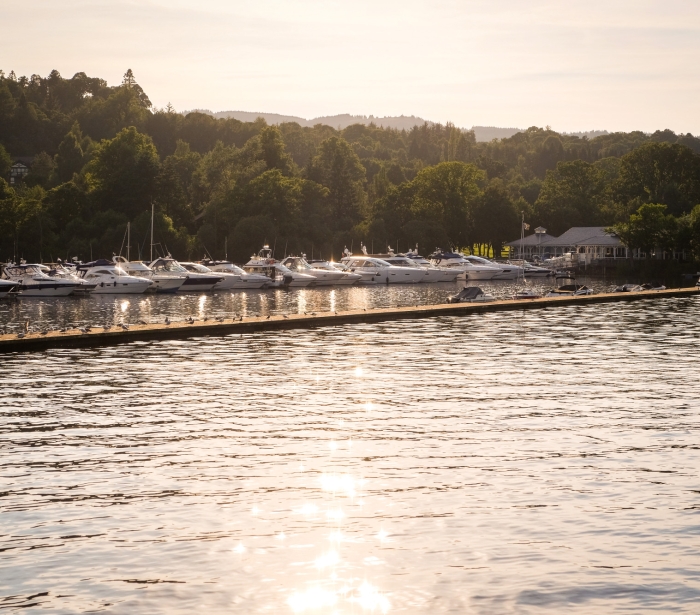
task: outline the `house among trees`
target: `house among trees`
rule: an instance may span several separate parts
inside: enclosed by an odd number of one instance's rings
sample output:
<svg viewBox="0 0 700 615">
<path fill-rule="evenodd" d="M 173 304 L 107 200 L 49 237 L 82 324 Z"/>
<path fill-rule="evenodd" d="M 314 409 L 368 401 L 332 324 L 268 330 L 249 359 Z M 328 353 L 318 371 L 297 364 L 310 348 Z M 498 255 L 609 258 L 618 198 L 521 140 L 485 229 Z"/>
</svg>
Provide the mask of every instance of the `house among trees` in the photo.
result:
<svg viewBox="0 0 700 615">
<path fill-rule="evenodd" d="M 525 237 L 522 243 L 522 254 L 520 239 L 507 243 L 506 247 L 510 248 L 515 257 L 522 258 L 531 258 L 537 255 L 543 258 L 555 257 L 568 253 L 576 253 L 580 255 L 579 260 L 588 263 L 605 259 L 617 259 L 631 257 L 631 253 L 618 236 L 604 227 L 573 227 L 558 237 L 552 237 L 548 235 L 536 233 Z"/>
<path fill-rule="evenodd" d="M 14 163 L 10 169 L 10 184 L 13 185 L 20 183 L 28 173 L 29 173 L 32 161 L 32 157 L 20 157 L 15 159 Z"/>
</svg>

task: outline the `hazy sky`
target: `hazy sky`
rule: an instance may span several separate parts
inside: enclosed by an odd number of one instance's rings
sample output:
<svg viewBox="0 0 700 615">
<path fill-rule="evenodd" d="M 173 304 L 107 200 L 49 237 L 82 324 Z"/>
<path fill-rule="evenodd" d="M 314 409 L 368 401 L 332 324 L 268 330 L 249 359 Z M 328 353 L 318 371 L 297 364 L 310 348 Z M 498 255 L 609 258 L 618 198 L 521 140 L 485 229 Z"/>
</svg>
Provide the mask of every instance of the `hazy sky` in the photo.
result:
<svg viewBox="0 0 700 615">
<path fill-rule="evenodd" d="M 55 67 L 66 78 L 81 70 L 117 85 L 126 69 L 131 68 L 156 107 L 172 103 L 177 110 L 200 108 L 273 112 L 310 117 L 333 114 L 416 115 L 436 121 L 451 121 L 460 126 L 485 125 L 525 127 L 550 125 L 557 130 L 607 129 L 620 130 L 670 128 L 677 131 L 700 133 L 700 0 L 87 0 L 1 0 L 0 69 L 45 76 Z"/>
</svg>

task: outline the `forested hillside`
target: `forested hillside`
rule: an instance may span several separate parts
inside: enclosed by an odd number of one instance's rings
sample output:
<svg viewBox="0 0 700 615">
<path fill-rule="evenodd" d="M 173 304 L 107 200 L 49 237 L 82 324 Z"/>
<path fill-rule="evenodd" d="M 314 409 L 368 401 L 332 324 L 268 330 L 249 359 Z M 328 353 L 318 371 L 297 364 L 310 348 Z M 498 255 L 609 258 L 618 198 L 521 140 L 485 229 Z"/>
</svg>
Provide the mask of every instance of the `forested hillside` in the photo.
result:
<svg viewBox="0 0 700 615">
<path fill-rule="evenodd" d="M 486 245 L 498 251 L 503 242 L 519 237 L 521 211 L 532 226 L 543 225 L 555 236 L 572 226 L 617 224 L 627 242 L 700 253 L 700 139 L 666 130 L 649 135 L 640 132 L 607 134 L 588 139 L 534 127 L 508 138 L 477 144 L 473 132 L 437 124 L 398 130 L 355 124 L 341 130 L 322 124 L 307 128 L 291 122 L 269 127 L 262 119 L 249 123 L 197 113 L 180 114 L 170 107 L 156 110 L 130 70 L 118 87 L 80 73 L 66 80 L 55 70 L 48 77 L 0 74 L 0 178 L 0 260 L 22 256 L 31 260 L 73 256 L 85 259 L 120 252 L 127 222 L 132 222 L 132 255 L 145 250 L 152 202 L 156 210 L 156 241 L 179 258 L 209 255 L 244 260 L 265 241 L 276 244 L 277 255 L 300 251 L 338 257 L 343 248 L 362 241 L 379 249 L 389 243 L 401 250 L 418 243 L 423 253 L 443 245 L 477 250 Z M 29 175 L 11 187 L 8 182 L 11 162 L 22 157 L 33 158 Z"/>
</svg>

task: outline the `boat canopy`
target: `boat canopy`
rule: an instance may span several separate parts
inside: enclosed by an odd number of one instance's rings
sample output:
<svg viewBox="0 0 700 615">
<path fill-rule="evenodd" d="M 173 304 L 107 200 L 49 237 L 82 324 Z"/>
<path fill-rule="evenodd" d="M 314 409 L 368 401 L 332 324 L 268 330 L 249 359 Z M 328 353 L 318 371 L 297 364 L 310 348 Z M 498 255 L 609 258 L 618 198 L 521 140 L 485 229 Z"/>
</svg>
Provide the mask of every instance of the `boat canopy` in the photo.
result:
<svg viewBox="0 0 700 615">
<path fill-rule="evenodd" d="M 83 264 L 76 264 L 77 269 L 87 269 L 95 267 L 103 266 L 110 267 L 115 267 L 115 262 L 105 259 L 97 259 L 97 260 Z"/>
<path fill-rule="evenodd" d="M 474 299 L 483 294 L 484 294 L 482 290 L 478 287 L 465 287 L 456 295 L 456 299 L 462 300 L 463 299 Z"/>
</svg>

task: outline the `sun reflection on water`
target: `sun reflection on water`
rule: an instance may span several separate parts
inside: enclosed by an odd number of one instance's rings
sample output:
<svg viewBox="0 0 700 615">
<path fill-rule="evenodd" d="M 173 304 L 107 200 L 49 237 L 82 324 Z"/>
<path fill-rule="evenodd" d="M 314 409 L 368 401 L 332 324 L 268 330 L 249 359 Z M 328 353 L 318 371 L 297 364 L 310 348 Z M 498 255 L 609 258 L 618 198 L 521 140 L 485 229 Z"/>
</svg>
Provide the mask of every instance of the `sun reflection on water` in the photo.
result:
<svg viewBox="0 0 700 615">
<path fill-rule="evenodd" d="M 385 562 L 367 549 L 379 549 L 388 539 L 389 533 L 382 529 L 375 535 L 367 535 L 354 529 L 354 514 L 362 509 L 363 500 L 368 496 L 365 486 L 369 481 L 357 473 L 347 471 L 347 459 L 352 459 L 353 439 L 349 435 L 330 441 L 328 457 L 322 461 L 324 468 L 318 475 L 311 464 L 303 480 L 313 480 L 320 489 L 321 498 L 315 502 L 304 502 L 292 509 L 294 513 L 302 516 L 301 523 L 308 523 L 310 528 L 318 529 L 324 518 L 328 529 L 326 546 L 305 542 L 297 547 L 321 548 L 315 554 L 293 563 L 300 570 L 313 571 L 313 575 L 299 582 L 288 594 L 287 603 L 294 613 L 316 613 L 324 615 L 349 615 L 361 613 L 386 613 L 392 608 L 389 598 L 373 583 Z M 344 420 L 335 421 L 339 430 L 344 428 Z M 304 535 L 305 531 L 302 526 L 293 536 Z M 362 448 L 362 442 L 355 442 L 354 448 Z M 294 540 L 288 536 L 289 547 L 293 547 Z"/>
</svg>

